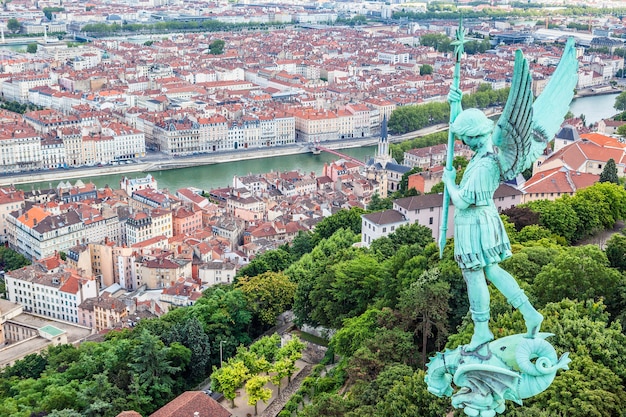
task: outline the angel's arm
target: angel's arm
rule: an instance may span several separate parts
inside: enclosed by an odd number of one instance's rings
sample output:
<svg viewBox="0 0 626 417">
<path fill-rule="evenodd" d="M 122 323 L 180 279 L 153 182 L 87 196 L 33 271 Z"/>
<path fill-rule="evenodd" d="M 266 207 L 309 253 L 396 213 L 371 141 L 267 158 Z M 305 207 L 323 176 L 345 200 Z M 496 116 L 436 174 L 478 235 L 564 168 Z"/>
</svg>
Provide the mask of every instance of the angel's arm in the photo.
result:
<svg viewBox="0 0 626 417">
<path fill-rule="evenodd" d="M 453 85 L 450 87 L 450 91 L 448 95 L 448 101 L 450 105 L 450 124 L 452 124 L 456 118 L 462 111 L 462 103 L 461 105 L 462 97 L 462 91 L 458 88 Z"/>
<path fill-rule="evenodd" d="M 461 190 L 459 186 L 455 183 L 456 175 L 456 169 L 449 170 L 445 169 L 442 178 L 448 192 L 450 198 L 455 207 L 462 209 L 469 207 L 470 203 L 463 198 L 461 194 Z"/>
</svg>

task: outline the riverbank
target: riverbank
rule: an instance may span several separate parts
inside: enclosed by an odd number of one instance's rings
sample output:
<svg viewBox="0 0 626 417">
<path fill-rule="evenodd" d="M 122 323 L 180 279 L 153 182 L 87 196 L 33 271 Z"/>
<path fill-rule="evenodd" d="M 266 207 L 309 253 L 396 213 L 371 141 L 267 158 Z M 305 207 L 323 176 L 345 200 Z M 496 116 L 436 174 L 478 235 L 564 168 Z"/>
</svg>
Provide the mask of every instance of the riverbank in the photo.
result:
<svg viewBox="0 0 626 417">
<path fill-rule="evenodd" d="M 624 90 L 620 88 L 609 86 L 604 86 L 602 87 L 592 88 L 577 90 L 573 98 L 579 98 L 595 96 L 615 94 L 621 93 Z"/>
<path fill-rule="evenodd" d="M 115 166 L 89 167 L 40 171 L 0 176 L 0 186 L 5 186 L 46 182 L 55 183 L 71 178 L 87 178 L 105 175 L 132 174 L 176 169 L 238 161 L 311 153 L 311 149 L 302 143 L 288 146 L 266 149 L 253 149 L 175 158 L 165 156 L 157 159 L 141 158 L 136 163 Z M 356 140 L 324 143 L 325 148 L 336 150 L 376 145 L 378 138 L 364 138 Z"/>
<path fill-rule="evenodd" d="M 286 146 L 232 151 L 183 157 L 174 157 L 161 154 L 154 157 L 139 158 L 136 163 L 115 166 L 87 167 L 41 171 L 0 176 L 0 186 L 48 182 L 52 183 L 72 178 L 87 178 L 105 175 L 126 174 L 171 170 L 230 162 L 311 153 L 312 149 L 308 144 L 301 143 Z M 324 142 L 323 146 L 329 149 L 336 150 L 373 146 L 378 143 L 379 137 L 368 137 L 345 140 Z M 414 132 L 389 137 L 389 142 L 396 143 L 448 129 L 446 124 L 439 124 L 424 128 Z"/>
</svg>

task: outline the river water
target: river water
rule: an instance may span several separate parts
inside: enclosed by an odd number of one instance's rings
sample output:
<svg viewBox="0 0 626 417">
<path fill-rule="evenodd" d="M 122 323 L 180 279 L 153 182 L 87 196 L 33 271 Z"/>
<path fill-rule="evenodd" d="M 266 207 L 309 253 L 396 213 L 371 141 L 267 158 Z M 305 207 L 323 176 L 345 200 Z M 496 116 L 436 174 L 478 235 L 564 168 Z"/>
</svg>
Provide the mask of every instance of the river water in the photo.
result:
<svg viewBox="0 0 626 417">
<path fill-rule="evenodd" d="M 337 156 L 325 152 L 319 155 L 303 154 L 239 161 L 171 170 L 150 172 L 157 180 L 159 188 L 167 188 L 172 192 L 180 188 L 191 186 L 205 190 L 232 185 L 233 176 L 238 175 L 256 174 L 274 171 L 282 171 L 299 170 L 304 173 L 314 172 L 318 177 L 322 172 L 323 164 L 336 160 Z M 592 96 L 574 99 L 570 108 L 575 115 L 585 114 L 587 123 L 593 123 L 603 118 L 611 117 L 616 112 L 613 106 L 616 94 Z M 122 174 L 113 174 L 83 179 L 84 182 L 91 181 L 98 187 L 102 187 L 107 184 L 114 188 L 118 188 Z M 374 155 L 376 151 L 375 145 L 366 147 L 345 149 L 339 152 L 363 160 Z M 19 185 L 23 189 L 56 187 L 58 181 L 53 183 L 49 182 Z M 131 173 L 126 176 L 133 178 L 145 176 L 145 173 Z M 67 178 L 72 184 L 78 178 Z"/>
<path fill-rule="evenodd" d="M 275 171 L 284 171 L 299 170 L 303 173 L 315 172 L 316 176 L 321 176 L 324 163 L 328 163 L 339 159 L 337 156 L 323 152 L 317 156 L 309 153 L 249 160 L 237 161 L 178 169 L 149 172 L 156 180 L 159 188 L 167 188 L 172 192 L 180 188 L 191 186 L 205 190 L 232 185 L 234 175 L 241 176 L 249 174 L 257 174 Z M 119 188 L 119 182 L 123 175 L 115 174 L 86 178 L 82 178 L 83 182 L 91 181 L 98 187 L 103 187 L 108 184 L 113 188 Z M 375 154 L 377 146 L 367 146 L 340 150 L 339 152 L 364 161 Z M 57 186 L 59 181 L 17 185 L 17 187 L 26 190 L 39 188 L 44 189 Z M 128 173 L 126 177 L 133 178 L 144 177 L 147 173 Z M 72 184 L 79 178 L 67 178 Z"/>
<path fill-rule="evenodd" d="M 614 108 L 615 99 L 619 93 L 612 94 L 609 94 L 583 97 L 574 99 L 570 106 L 570 111 L 577 117 L 584 113 L 587 125 L 595 123 L 602 119 L 609 118 L 618 113 Z"/>
</svg>

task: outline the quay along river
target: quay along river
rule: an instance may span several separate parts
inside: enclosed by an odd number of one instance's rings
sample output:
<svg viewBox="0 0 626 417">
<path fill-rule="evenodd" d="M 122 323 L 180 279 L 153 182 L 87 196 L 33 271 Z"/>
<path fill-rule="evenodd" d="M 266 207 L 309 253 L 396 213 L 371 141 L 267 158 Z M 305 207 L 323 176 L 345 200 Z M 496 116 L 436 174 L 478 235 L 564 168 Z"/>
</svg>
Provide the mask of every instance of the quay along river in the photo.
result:
<svg viewBox="0 0 626 417">
<path fill-rule="evenodd" d="M 306 153 L 218 163 L 209 165 L 200 165 L 192 167 L 157 171 L 146 171 L 157 179 L 159 188 L 166 188 L 173 192 L 177 189 L 190 186 L 205 190 L 227 186 L 232 184 L 233 176 L 241 176 L 251 174 L 258 174 L 273 171 L 284 171 L 299 170 L 304 173 L 314 172 L 317 176 L 321 175 L 324 163 L 335 161 L 339 157 L 323 152 L 318 155 Z M 616 113 L 613 106 L 617 93 L 576 98 L 570 108 L 575 117 L 585 113 L 586 123 L 595 123 L 601 119 L 610 117 Z M 102 187 L 107 184 L 113 188 L 118 188 L 120 179 L 125 175 L 130 178 L 144 177 L 146 173 L 137 172 L 109 174 L 90 177 L 72 177 L 72 171 L 68 170 L 65 180 L 74 183 L 78 178 L 86 182 L 91 181 L 98 187 Z M 376 146 L 365 146 L 340 150 L 340 152 L 363 161 L 375 155 Z M 60 180 L 44 181 L 17 185 L 18 187 L 26 190 L 56 187 Z"/>
</svg>

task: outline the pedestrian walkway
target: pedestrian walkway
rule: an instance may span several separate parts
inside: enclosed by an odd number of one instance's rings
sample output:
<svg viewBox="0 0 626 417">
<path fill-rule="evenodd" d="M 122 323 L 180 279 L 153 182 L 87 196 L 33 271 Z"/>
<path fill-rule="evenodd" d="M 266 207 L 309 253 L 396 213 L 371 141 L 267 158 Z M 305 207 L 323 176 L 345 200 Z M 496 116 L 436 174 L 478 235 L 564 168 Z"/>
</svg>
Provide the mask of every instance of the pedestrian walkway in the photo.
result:
<svg viewBox="0 0 626 417">
<path fill-rule="evenodd" d="M 258 415 L 264 417 L 273 417 L 277 416 L 291 396 L 299 389 L 305 377 L 310 374 L 312 367 L 313 366 L 301 360 L 297 360 L 296 365 L 299 370 L 292 378 L 291 384 L 288 384 L 288 378 L 284 378 L 281 382 L 281 395 L 278 397 L 278 388 L 269 381 L 266 387 L 272 389 L 272 396 L 267 404 L 259 401 L 257 407 Z M 220 403 L 225 409 L 232 413 L 232 417 L 243 417 L 254 416 L 255 410 L 254 405 L 248 405 L 247 400 L 248 399 L 243 387 L 238 391 L 239 393 L 235 399 L 235 408 L 231 408 L 231 401 L 224 398 Z"/>
</svg>

